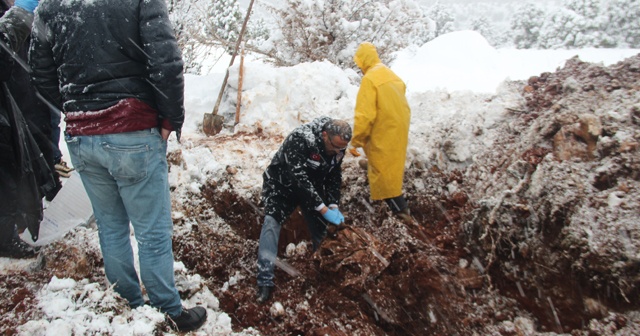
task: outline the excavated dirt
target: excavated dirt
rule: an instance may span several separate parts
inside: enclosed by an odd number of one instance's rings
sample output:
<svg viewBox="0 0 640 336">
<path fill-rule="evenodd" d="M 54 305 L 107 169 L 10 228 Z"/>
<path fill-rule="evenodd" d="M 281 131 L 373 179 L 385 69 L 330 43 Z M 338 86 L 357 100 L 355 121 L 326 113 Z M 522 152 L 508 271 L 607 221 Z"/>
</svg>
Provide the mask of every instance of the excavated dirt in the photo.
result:
<svg viewBox="0 0 640 336">
<path fill-rule="evenodd" d="M 262 215 L 258 188 L 236 188 L 233 175 L 244 167 L 231 167 L 177 205 L 183 215 L 175 219 L 174 254 L 190 271 L 203 277 L 238 331 L 251 327 L 266 335 L 640 335 L 640 80 L 640 54 L 607 68 L 573 59 L 555 73 L 545 73 L 523 82 L 510 83 L 523 97 L 521 106 L 509 108 L 496 126 L 477 135 L 479 140 L 489 132 L 499 135 L 490 147 L 480 145 L 472 160 L 461 165 L 447 155 L 449 144 L 424 144 L 440 150 L 442 161 L 411 157 L 406 173 L 406 192 L 414 222 L 408 224 L 392 216 L 384 203 L 369 201 L 365 172 L 353 157 L 344 163 L 342 210 L 346 218 L 346 226 L 329 234 L 318 251 L 313 253 L 302 217 L 296 210 L 281 231 L 275 293 L 269 303 L 261 305 L 255 302 L 255 265 Z M 33 314 L 34 291 L 54 275 L 102 279 L 98 252 L 60 247 L 49 249 L 47 268 L 1 277 L 0 313 L 3 334 L 10 335 Z M 219 148 L 236 141 L 265 141 L 261 134 L 240 134 L 216 138 Z M 168 155 L 173 168 L 185 166 L 180 150 Z"/>
<path fill-rule="evenodd" d="M 309 239 L 300 214 L 295 213 L 285 225 L 280 240 L 276 290 L 272 301 L 265 305 L 255 304 L 255 259 L 261 219 L 258 193 L 249 198 L 239 196 L 221 180 L 203 189 L 203 195 L 212 209 L 229 224 L 233 232 L 213 232 L 204 225 L 176 241 L 176 250 L 181 259 L 198 273 L 210 277 L 212 291 L 221 287 L 233 274 L 239 280 L 232 291 L 218 292 L 222 309 L 232 317 L 238 330 L 252 326 L 264 334 L 347 335 L 441 335 L 567 333 L 574 335 L 637 334 L 639 269 L 638 246 L 640 160 L 638 151 L 640 107 L 640 57 L 635 57 L 608 68 L 571 59 L 563 69 L 511 85 L 519 86 L 525 103 L 511 110 L 495 131 L 503 136 L 464 168 L 414 161 L 407 170 L 406 180 L 423 180 L 421 190 L 407 182 L 406 191 L 415 223 L 405 223 L 391 216 L 384 203 L 369 203 L 364 172 L 353 159 L 345 164 L 343 208 L 347 219 L 346 228 L 330 235 L 315 254 L 303 243 Z"/>
<path fill-rule="evenodd" d="M 176 242 L 176 250 L 187 267 L 204 276 L 210 277 L 212 288 L 219 288 L 234 274 L 242 274 L 234 289 L 220 294 L 221 308 L 232 316 L 238 328 L 254 327 L 266 334 L 316 334 L 320 335 L 373 334 L 423 334 L 431 332 L 438 334 L 454 332 L 458 328 L 449 321 L 448 315 L 463 316 L 471 303 L 466 301 L 464 288 L 482 288 L 481 275 L 474 271 L 458 272 L 459 250 L 456 237 L 460 233 L 451 229 L 444 214 L 433 204 L 433 200 L 423 197 L 409 198 L 416 206 L 415 216 L 418 222 L 429 223 L 408 225 L 390 216 L 384 204 L 364 204 L 366 187 L 362 182 L 363 170 L 353 166 L 345 171 L 344 185 L 358 185 L 360 191 L 344 201 L 343 209 L 347 217 L 346 227 L 329 235 L 315 254 L 301 242 L 309 240 L 302 216 L 296 212 L 284 226 L 280 241 L 279 253 L 283 258 L 276 273 L 277 285 L 273 300 L 281 303 L 288 310 L 282 315 L 270 312 L 270 305 L 255 304 L 255 260 L 260 227 L 255 219 L 261 216 L 251 204 L 258 200 L 239 200 L 236 195 L 227 192 L 215 193 L 206 188 L 204 194 L 213 208 L 227 209 L 219 214 L 234 230 L 235 234 L 216 233 L 202 225 Z M 450 205 L 446 216 L 460 219 L 465 202 L 454 198 L 443 202 Z M 448 249 L 456 251 L 445 257 L 442 252 Z M 297 244 L 294 251 L 285 249 L 290 244 Z M 210 251 L 204 255 L 199 251 Z"/>
</svg>

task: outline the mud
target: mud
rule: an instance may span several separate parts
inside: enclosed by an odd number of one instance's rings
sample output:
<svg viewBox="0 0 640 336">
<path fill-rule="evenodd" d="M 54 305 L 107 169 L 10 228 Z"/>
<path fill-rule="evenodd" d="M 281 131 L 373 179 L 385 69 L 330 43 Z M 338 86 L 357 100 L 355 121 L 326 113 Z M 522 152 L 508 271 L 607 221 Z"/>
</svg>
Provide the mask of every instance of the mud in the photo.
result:
<svg viewBox="0 0 640 336">
<path fill-rule="evenodd" d="M 490 153 L 463 169 L 414 163 L 406 171 L 407 180 L 422 180 L 427 189 L 418 190 L 408 183 L 406 192 L 415 223 L 406 223 L 392 216 L 384 204 L 369 201 L 363 170 L 355 160 L 345 165 L 343 208 L 347 219 L 346 228 L 329 235 L 316 253 L 300 243 L 309 239 L 301 216 L 296 212 L 283 228 L 279 248 L 281 267 L 276 270 L 276 288 L 272 300 L 263 306 L 255 303 L 255 259 L 261 219 L 258 194 L 244 200 L 225 187 L 223 193 L 208 185 L 202 193 L 216 213 L 231 225 L 233 236 L 199 230 L 177 241 L 178 255 L 198 273 L 210 276 L 213 291 L 224 283 L 234 271 L 241 278 L 232 291 L 218 292 L 223 310 L 233 317 L 237 330 L 252 327 L 265 334 L 352 335 L 460 335 L 485 334 L 518 335 L 550 332 L 583 335 L 606 333 L 633 334 L 638 330 L 638 262 L 621 253 L 581 248 L 572 240 L 576 210 L 597 199 L 587 190 L 577 190 L 570 200 L 558 205 L 557 193 L 538 191 L 551 186 L 559 179 L 587 180 L 598 191 L 616 188 L 632 195 L 638 194 L 638 97 L 640 60 L 636 57 L 608 68 L 571 59 L 558 73 L 546 73 L 514 85 L 519 86 L 525 101 L 501 127 L 505 134 Z M 575 126 L 562 141 L 573 142 L 563 148 L 556 136 L 566 125 L 580 122 L 586 113 L 596 114 L 603 131 L 590 138 L 579 132 L 583 124 Z M 608 108 L 628 108 L 628 122 L 613 121 L 599 111 Z M 605 145 L 616 132 L 624 130 L 633 134 L 626 144 Z M 591 178 L 588 173 L 614 157 L 620 169 L 602 171 Z M 210 255 L 182 253 L 182 245 L 204 246 Z M 275 301 L 283 305 L 284 312 L 269 308 Z M 638 204 L 630 196 L 627 208 L 638 209 Z M 619 272 L 611 272 L 611 262 L 621 263 Z M 602 217 L 600 226 L 618 226 Z M 635 237 L 636 228 L 622 228 Z M 534 180 L 545 170 L 543 182 Z M 452 182 L 460 188 L 447 192 Z"/>
<path fill-rule="evenodd" d="M 184 214 L 175 219 L 174 251 L 176 259 L 202 278 L 220 302 L 220 308 L 230 316 L 236 332 L 250 327 L 265 335 L 640 335 L 640 256 L 640 201 L 640 54 L 608 68 L 572 59 L 564 68 L 509 85 L 523 97 L 521 106 L 508 108 L 495 127 L 476 133 L 478 144 L 493 136 L 492 146 L 481 146 L 473 159 L 462 164 L 449 157 L 451 142 L 425 143 L 439 150 L 439 161 L 411 157 L 406 172 L 405 190 L 414 222 L 405 222 L 393 216 L 384 203 L 369 201 L 366 174 L 355 157 L 344 163 L 342 209 L 347 221 L 340 230 L 332 230 L 318 250 L 313 252 L 302 216 L 296 210 L 283 226 L 279 246 L 276 286 L 272 299 L 265 304 L 257 304 L 255 278 L 257 247 L 263 217 L 258 186 L 243 187 L 237 172 L 253 173 L 246 161 L 210 178 L 198 192 L 190 192 L 174 202 L 175 211 Z M 77 276 L 103 281 L 99 253 L 80 246 L 75 249 L 60 246 L 48 249 L 48 267 L 29 273 L 16 273 L 0 278 L 0 312 L 3 335 L 15 334 L 16 327 L 38 314 L 35 292 L 53 276 Z M 260 133 L 216 137 L 215 144 L 219 150 L 238 142 L 271 142 L 274 147 L 282 139 L 267 139 Z M 180 150 L 169 154 L 170 169 L 186 169 Z M 192 296 L 191 289 L 180 291 L 183 298 Z"/>
</svg>

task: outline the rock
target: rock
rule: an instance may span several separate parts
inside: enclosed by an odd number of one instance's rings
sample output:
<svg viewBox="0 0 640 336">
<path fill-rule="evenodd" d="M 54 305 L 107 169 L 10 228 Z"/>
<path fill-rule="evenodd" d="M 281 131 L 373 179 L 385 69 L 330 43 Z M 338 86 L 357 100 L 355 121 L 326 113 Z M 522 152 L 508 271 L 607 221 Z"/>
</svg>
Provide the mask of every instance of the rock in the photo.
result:
<svg viewBox="0 0 640 336">
<path fill-rule="evenodd" d="M 640 125 L 640 104 L 636 104 L 631 108 L 630 113 L 631 120 L 633 124 Z"/>
<path fill-rule="evenodd" d="M 580 132 L 578 135 L 582 137 L 586 142 L 593 141 L 597 141 L 598 137 L 602 135 L 602 125 L 598 117 L 592 114 L 584 114 L 579 117 L 580 128 Z"/>
<path fill-rule="evenodd" d="M 270 313 L 272 317 L 279 317 L 284 316 L 285 312 L 285 310 L 283 306 L 280 302 L 274 302 L 270 308 Z"/>
<path fill-rule="evenodd" d="M 468 199 L 468 198 L 467 194 L 461 191 L 458 191 L 454 193 L 451 198 L 456 205 L 461 207 L 465 205 L 467 203 Z"/>
<path fill-rule="evenodd" d="M 291 257 L 294 256 L 296 249 L 296 248 L 295 244 L 291 243 L 289 243 L 286 247 L 285 254 L 287 257 Z"/>
<path fill-rule="evenodd" d="M 366 159 L 360 159 L 358 162 L 358 164 L 362 169 L 367 170 L 368 166 L 368 160 Z"/>
<path fill-rule="evenodd" d="M 46 256 L 46 268 L 53 270 L 53 274 L 59 278 L 67 278 L 80 279 L 87 278 L 93 270 L 93 268 L 84 250 L 82 250 L 74 246 L 65 246 L 65 248 Z"/>
<path fill-rule="evenodd" d="M 295 247 L 295 252 L 298 256 L 302 256 L 306 254 L 308 250 L 308 248 L 306 242 L 302 241 Z"/>
<path fill-rule="evenodd" d="M 182 150 L 178 149 L 167 154 L 167 161 L 171 167 L 171 165 L 174 165 L 180 167 L 185 170 L 187 169 L 186 162 L 185 162 L 182 154 Z"/>
<path fill-rule="evenodd" d="M 564 81 L 563 86 L 563 91 L 568 93 L 572 93 L 577 91 L 580 89 L 580 85 L 578 81 L 573 77 L 569 77 Z"/>
<path fill-rule="evenodd" d="M 579 123 L 570 125 L 563 126 L 553 137 L 554 153 L 555 157 L 561 161 L 569 160 L 573 158 L 579 158 L 585 160 L 593 160 L 598 140 L 602 133 L 602 126 L 598 117 L 590 114 L 579 116 Z"/>
<path fill-rule="evenodd" d="M 231 175 L 235 175 L 237 173 L 238 169 L 232 166 L 227 166 L 226 169 L 227 173 Z"/>
<path fill-rule="evenodd" d="M 637 150 L 640 146 L 638 142 L 633 140 L 623 140 L 620 145 L 619 150 L 621 153 L 628 152 L 632 152 Z"/>
<path fill-rule="evenodd" d="M 608 309 L 603 304 L 596 300 L 591 298 L 585 298 L 583 304 L 584 304 L 585 312 L 590 316 L 596 318 L 600 318 L 604 317 L 608 315 Z"/>
<path fill-rule="evenodd" d="M 472 289 L 478 289 L 483 287 L 484 279 L 478 271 L 471 268 L 459 268 L 457 271 L 457 276 L 459 281 L 465 288 Z"/>
</svg>

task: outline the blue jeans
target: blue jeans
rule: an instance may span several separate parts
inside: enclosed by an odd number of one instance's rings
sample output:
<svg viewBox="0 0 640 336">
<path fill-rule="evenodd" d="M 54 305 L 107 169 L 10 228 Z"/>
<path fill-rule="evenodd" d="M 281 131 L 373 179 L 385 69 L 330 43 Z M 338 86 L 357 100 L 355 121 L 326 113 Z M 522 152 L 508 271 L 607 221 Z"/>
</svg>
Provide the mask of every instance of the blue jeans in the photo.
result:
<svg viewBox="0 0 640 336">
<path fill-rule="evenodd" d="M 86 136 L 65 136 L 72 163 L 80 175 L 92 205 L 99 232 L 100 243 L 107 279 L 115 285 L 115 289 L 134 308 L 144 304 L 139 278 L 134 266 L 134 256 L 130 240 L 130 222 L 133 228 L 138 245 L 140 272 L 140 278 L 147 291 L 151 305 L 172 316 L 178 316 L 182 310 L 181 301 L 174 280 L 172 244 L 172 229 L 170 194 L 168 182 L 168 167 L 166 159 L 166 143 L 161 137 L 157 129 L 148 129 L 142 131 L 114 134 Z"/>
<path fill-rule="evenodd" d="M 261 287 L 265 286 L 270 287 L 274 287 L 274 273 L 275 261 L 277 257 L 278 242 L 282 224 L 277 222 L 272 216 L 266 215 L 263 224 L 259 241 L 258 260 L 258 267 L 257 284 Z M 317 215 L 311 214 L 303 211 L 303 215 L 312 238 L 314 252 L 319 247 L 322 240 L 326 234 L 326 224 L 323 224 Z"/>
</svg>

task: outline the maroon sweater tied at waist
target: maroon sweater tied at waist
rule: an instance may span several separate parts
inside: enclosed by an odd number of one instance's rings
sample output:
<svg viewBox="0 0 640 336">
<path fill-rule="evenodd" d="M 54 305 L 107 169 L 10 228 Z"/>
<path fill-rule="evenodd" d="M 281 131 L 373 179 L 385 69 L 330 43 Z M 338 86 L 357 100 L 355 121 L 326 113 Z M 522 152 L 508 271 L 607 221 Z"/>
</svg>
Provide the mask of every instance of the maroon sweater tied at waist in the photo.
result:
<svg viewBox="0 0 640 336">
<path fill-rule="evenodd" d="M 65 113 L 66 133 L 71 136 L 100 135 L 138 131 L 151 128 L 158 127 L 159 119 L 158 112 L 151 106 L 135 98 L 128 98 L 120 101 L 117 104 L 105 109 L 96 111 L 81 112 L 69 112 Z M 173 130 L 167 119 L 162 120 L 162 128 Z"/>
</svg>

